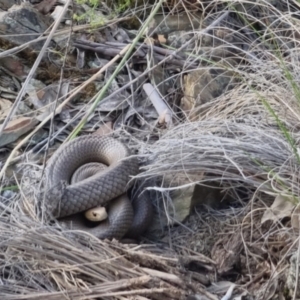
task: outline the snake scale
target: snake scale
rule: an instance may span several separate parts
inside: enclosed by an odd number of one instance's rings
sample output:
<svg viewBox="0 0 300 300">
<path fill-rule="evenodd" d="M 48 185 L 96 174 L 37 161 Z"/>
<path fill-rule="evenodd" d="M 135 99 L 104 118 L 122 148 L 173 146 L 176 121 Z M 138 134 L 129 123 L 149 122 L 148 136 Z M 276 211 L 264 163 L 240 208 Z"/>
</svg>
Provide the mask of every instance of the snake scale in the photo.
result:
<svg viewBox="0 0 300 300">
<path fill-rule="evenodd" d="M 107 137 L 92 135 L 79 137 L 61 146 L 52 156 L 47 165 L 48 191 L 46 195 L 46 201 L 50 203 L 55 203 L 52 214 L 69 227 L 71 223 L 72 228 L 87 231 L 101 239 L 107 238 L 109 239 L 113 238 L 120 239 L 125 236 L 128 237 L 136 238 L 146 230 L 152 218 L 152 205 L 145 193 L 136 193 L 131 202 L 127 196 L 127 190 L 133 185 L 131 177 L 139 173 L 139 166 L 137 158 L 130 155 L 129 149 L 122 143 L 111 137 Z M 100 205 L 108 206 L 108 218 L 95 226 L 87 226 L 84 218 L 81 213 Z M 76 179 L 72 178 L 78 169 L 83 166 L 92 163 L 100 163 L 108 166 L 104 169 L 93 166 L 86 173 L 80 172 L 79 177 L 77 171 Z"/>
</svg>

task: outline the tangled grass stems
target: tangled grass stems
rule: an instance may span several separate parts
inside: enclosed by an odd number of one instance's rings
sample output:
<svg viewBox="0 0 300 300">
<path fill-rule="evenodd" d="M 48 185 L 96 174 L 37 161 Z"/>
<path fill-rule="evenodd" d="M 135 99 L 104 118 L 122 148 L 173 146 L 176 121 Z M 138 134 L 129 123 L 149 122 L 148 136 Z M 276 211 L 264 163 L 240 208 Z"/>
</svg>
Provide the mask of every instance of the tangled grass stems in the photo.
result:
<svg viewBox="0 0 300 300">
<path fill-rule="evenodd" d="M 249 42 L 247 50 L 241 50 L 240 54 L 244 62 L 236 65 L 228 65 L 205 59 L 209 66 L 203 66 L 198 69 L 220 68 L 232 72 L 237 80 L 232 89 L 208 104 L 202 105 L 198 111 L 198 122 L 179 125 L 161 137 L 160 141 L 149 146 L 144 156 L 147 162 L 143 172 L 139 177 L 172 175 L 177 176 L 187 176 L 202 171 L 209 174 L 201 183 L 213 179 L 220 182 L 226 181 L 236 184 L 241 181 L 248 185 L 274 195 L 282 194 L 295 199 L 299 199 L 298 181 L 298 167 L 300 160 L 298 152 L 299 135 L 297 132 L 300 113 L 298 84 L 299 80 L 299 64 L 292 49 L 299 47 L 299 41 L 293 37 L 298 33 L 297 25 L 299 20 L 292 17 L 294 11 L 283 13 L 265 1 L 254 8 L 266 17 L 258 19 L 247 12 L 248 2 L 238 1 L 241 6 L 245 5 L 244 12 L 238 14 L 245 24 L 253 31 L 255 39 Z M 275 18 L 263 33 L 252 26 L 252 22 L 258 22 L 262 27 L 266 27 L 266 18 Z M 220 39 L 224 43 L 218 47 L 238 49 L 238 47 Z M 289 28 L 293 32 L 289 35 L 282 34 L 282 28 Z M 195 48 L 189 57 L 195 57 L 202 49 Z M 202 34 L 219 40 L 208 31 Z M 208 51 L 205 57 L 209 57 Z M 236 30 L 232 29 L 233 35 Z M 235 7 L 230 7 L 236 11 Z"/>
<path fill-rule="evenodd" d="M 183 124 L 178 126 L 164 135 L 159 141 L 147 148 L 149 153 L 145 154 L 147 162 L 143 172 L 138 177 L 148 177 L 169 175 L 178 176 L 183 173 L 188 177 L 203 171 L 209 175 L 202 180 L 197 183 L 213 180 L 221 182 L 229 182 L 233 185 L 239 185 L 242 181 L 245 185 L 257 188 L 266 193 L 275 195 L 279 193 L 289 196 L 298 196 L 300 191 L 294 181 L 299 179 L 298 163 L 294 156 L 289 143 L 279 131 L 268 126 L 258 126 L 227 120 L 220 123 L 218 119 Z"/>
<path fill-rule="evenodd" d="M 111 242 L 101 241 L 86 234 L 70 230 L 62 231 L 59 227 L 46 225 L 25 215 L 20 206 L 12 207 L 1 205 L 0 230 L 1 235 L 0 250 L 0 270 L 1 286 L 0 293 L 1 299 L 39 299 L 43 297 L 54 299 L 70 298 L 75 299 L 94 299 L 98 297 L 119 297 L 128 295 L 158 294 L 175 293 L 174 300 L 185 294 L 185 290 L 172 285 L 172 279 L 178 285 L 179 276 L 169 277 L 165 270 L 172 270 L 177 264 L 177 258 L 163 256 L 144 254 L 143 247 L 136 247 L 136 245 L 125 247 L 113 241 Z M 151 261 L 159 265 L 162 272 L 162 281 L 151 275 L 151 270 L 144 268 L 151 266 Z M 135 263 L 130 257 L 141 258 Z M 164 282 L 163 277 L 167 277 L 171 282 Z M 171 273 L 178 273 L 174 269 Z"/>
<path fill-rule="evenodd" d="M 254 28 L 242 14 L 235 10 L 248 26 L 252 28 L 259 38 L 266 46 L 267 43 L 269 49 L 274 49 L 273 54 L 277 60 L 279 69 L 281 69 L 283 76 L 285 79 L 284 81 L 289 83 L 291 87 L 298 102 L 300 101 L 300 95 L 299 88 L 292 73 L 291 72 L 282 55 L 282 51 L 287 50 L 286 43 L 276 33 L 272 28 L 272 24 L 266 31 L 263 36 Z M 258 91 L 258 97 L 260 97 L 262 102 L 267 110 L 275 119 L 278 126 L 290 144 L 299 163 L 300 162 L 300 158 L 292 136 L 287 129 L 276 113 L 273 109 L 268 100 L 261 96 Z M 291 20 L 285 16 L 284 16 L 275 8 L 274 13 L 282 16 L 277 20 L 273 22 L 276 23 L 283 23 L 287 22 L 295 28 L 289 21 Z M 287 38 L 287 42 L 296 42 L 296 40 Z M 269 40 L 264 39 L 266 34 L 271 36 Z M 284 49 L 282 49 L 282 45 Z"/>
</svg>

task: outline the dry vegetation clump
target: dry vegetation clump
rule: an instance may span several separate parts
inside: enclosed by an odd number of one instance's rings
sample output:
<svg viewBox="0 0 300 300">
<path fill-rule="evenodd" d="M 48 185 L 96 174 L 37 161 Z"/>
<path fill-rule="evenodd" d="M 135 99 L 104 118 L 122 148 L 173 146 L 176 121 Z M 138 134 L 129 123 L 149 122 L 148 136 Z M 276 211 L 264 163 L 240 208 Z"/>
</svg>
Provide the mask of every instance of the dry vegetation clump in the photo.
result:
<svg viewBox="0 0 300 300">
<path fill-rule="evenodd" d="M 184 182 L 183 186 L 168 186 L 153 188 L 165 193 L 197 184 L 208 185 L 212 182 L 217 183 L 223 188 L 224 193 L 233 193 L 237 201 L 229 205 L 233 207 L 222 212 L 211 209 L 205 212 L 198 209 L 196 214 L 180 229 L 176 228 L 171 231 L 171 245 L 181 254 L 189 254 L 200 251 L 209 255 L 217 264 L 217 272 L 223 278 L 229 279 L 255 294 L 255 299 L 299 299 L 298 275 L 299 249 L 299 222 L 298 218 L 299 188 L 299 109 L 300 105 L 299 82 L 299 18 L 291 3 L 287 1 L 275 1 L 273 6 L 266 2 L 256 4 L 237 2 L 233 5 L 239 5 L 239 16 L 245 26 L 237 30 L 232 28 L 232 36 L 236 37 L 244 31 L 243 44 L 248 46 L 241 48 L 223 40 L 217 47 L 237 53 L 244 58 L 237 64 L 211 62 L 207 68 L 219 67 L 231 72 L 236 80 L 231 89 L 193 112 L 193 120 L 197 115 L 197 120 L 180 124 L 164 133 L 156 143 L 145 146 L 145 165 L 140 178 L 154 177 L 158 175 L 168 178 L 190 178 L 188 183 Z M 247 190 L 249 203 L 242 201 L 235 192 L 242 188 Z M 194 179 L 199 170 L 206 172 L 205 178 Z M 200 47 L 193 50 L 200 51 Z"/>
<path fill-rule="evenodd" d="M 202 289 L 201 283 L 191 285 L 189 278 L 193 275 L 186 271 L 178 256 L 173 252 L 152 245 L 122 244 L 116 241 L 101 241 L 85 232 L 69 230 L 64 230 L 57 224 L 47 225 L 43 220 L 46 214 L 29 200 L 35 198 L 36 187 L 32 185 L 34 180 L 38 181 L 38 177 L 34 177 L 32 170 L 28 170 L 27 175 L 33 178 L 24 179 L 23 185 L 24 199 L 12 199 L 13 203 L 1 206 L 0 230 L 1 234 L 1 252 L 0 256 L 1 272 L 1 282 L 0 295 L 1 299 L 64 299 L 108 299 L 112 298 L 119 299 L 140 297 L 184 299 L 190 291 L 195 293 L 198 288 Z"/>
<path fill-rule="evenodd" d="M 164 238 L 157 240 L 144 240 L 145 244 L 122 244 L 115 241 L 100 241 L 86 233 L 64 230 L 55 222 L 51 225 L 47 222 L 45 207 L 39 203 L 40 183 L 42 168 L 24 163 L 23 178 L 16 180 L 21 191 L 12 199 L 2 198 L 0 223 L 0 299 L 186 299 L 188 295 L 204 296 L 208 299 L 221 299 L 228 289 L 245 299 L 296 299 L 300 297 L 298 278 L 299 252 L 299 232 L 300 224 L 298 218 L 299 189 L 300 93 L 299 85 L 300 7 L 297 2 L 287 1 L 210 1 L 190 2 L 191 8 L 196 7 L 203 12 L 205 29 L 194 28 L 187 33 L 190 37 L 178 52 L 173 43 L 169 48 L 177 53 L 168 56 L 180 61 L 180 71 L 155 85 L 159 90 L 170 78 L 180 82 L 182 75 L 193 70 L 223 70 L 230 78 L 229 83 L 225 89 L 210 101 L 203 103 L 191 112 L 181 110 L 179 102 L 170 103 L 174 113 L 174 125 L 167 129 L 150 125 L 146 119 L 147 109 L 134 107 L 138 112 L 142 129 L 123 124 L 116 134 L 129 137 L 132 149 L 139 150 L 139 157 L 143 164 L 142 171 L 137 177 L 140 181 L 160 178 L 162 185 L 147 187 L 169 198 L 174 190 L 196 185 L 218 184 L 223 193 L 234 199 L 221 210 L 198 207 L 183 225 L 169 228 Z M 163 184 L 173 177 L 189 179 L 183 186 Z M 182 1 L 180 10 L 190 14 L 187 1 Z M 205 177 L 196 178 L 200 171 L 205 173 Z M 175 83 L 172 92 L 180 94 Z M 164 7 L 176 6 L 172 0 Z M 221 281 L 226 281 L 228 285 L 217 285 Z M 135 90 L 142 90 L 139 82 Z M 207 46 L 207 41 L 212 42 L 212 46 Z M 95 116 L 89 116 L 91 123 Z M 79 113 L 74 119 L 82 117 Z"/>
</svg>

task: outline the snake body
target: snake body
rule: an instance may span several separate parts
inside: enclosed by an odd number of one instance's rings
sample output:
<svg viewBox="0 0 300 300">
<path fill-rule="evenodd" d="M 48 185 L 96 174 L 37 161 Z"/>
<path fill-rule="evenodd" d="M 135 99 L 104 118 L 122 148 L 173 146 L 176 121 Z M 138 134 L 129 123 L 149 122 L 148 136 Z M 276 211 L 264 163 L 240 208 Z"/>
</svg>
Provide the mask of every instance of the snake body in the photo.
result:
<svg viewBox="0 0 300 300">
<path fill-rule="evenodd" d="M 152 207 L 147 197 L 142 194 L 132 198 L 132 203 L 127 197 L 126 192 L 132 185 L 131 177 L 139 173 L 139 166 L 137 158 L 130 156 L 130 152 L 126 146 L 112 137 L 102 137 L 90 135 L 80 137 L 68 142 L 58 149 L 52 156 L 47 166 L 47 174 L 49 190 L 47 194 L 47 201 L 58 204 L 54 206 L 53 214 L 63 222 L 68 224 L 72 221 L 72 228 L 84 230 L 88 231 L 99 238 L 115 238 L 120 239 L 125 235 L 131 237 L 136 237 L 142 233 L 147 227 L 152 217 Z M 108 205 L 108 219 L 95 227 L 89 227 L 85 224 L 85 220 L 79 214 L 77 214 L 100 205 Z M 80 175 L 72 180 L 72 178 L 78 169 L 86 164 L 99 163 L 105 164 L 108 167 L 98 172 L 95 168 L 87 171 L 85 175 Z M 59 188 L 60 193 L 52 192 Z"/>
</svg>

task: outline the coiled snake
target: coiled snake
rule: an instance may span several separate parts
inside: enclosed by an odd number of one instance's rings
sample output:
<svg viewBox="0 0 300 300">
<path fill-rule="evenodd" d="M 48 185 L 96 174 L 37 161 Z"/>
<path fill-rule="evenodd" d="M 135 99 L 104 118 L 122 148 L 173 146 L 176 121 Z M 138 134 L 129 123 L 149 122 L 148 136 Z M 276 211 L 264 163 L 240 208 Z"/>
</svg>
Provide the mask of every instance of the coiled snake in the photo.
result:
<svg viewBox="0 0 300 300">
<path fill-rule="evenodd" d="M 131 176 L 138 174 L 139 170 L 138 160 L 134 157 L 130 157 L 130 152 L 126 146 L 112 137 L 101 137 L 94 135 L 85 136 L 79 137 L 65 144 L 54 153 L 48 163 L 47 168 L 48 187 L 50 187 L 46 196 L 46 200 L 53 203 L 58 203 L 53 210 L 53 215 L 68 225 L 71 220 L 72 228 L 88 231 L 100 239 L 109 238 L 114 238 L 119 239 L 126 235 L 128 237 L 137 237 L 147 228 L 152 218 L 152 206 L 150 200 L 146 197 L 144 193 L 139 194 L 130 201 L 125 193 L 132 185 Z M 108 219 L 102 222 L 95 227 L 90 228 L 84 224 L 82 217 L 77 214 L 100 205 L 108 205 Z M 100 163 L 105 164 L 108 168 L 96 170 L 92 165 L 92 171 L 88 171 L 73 183 L 72 177 L 77 169 L 89 163 Z M 59 189 L 60 193 L 52 192 Z"/>
</svg>

